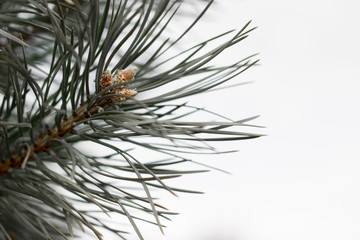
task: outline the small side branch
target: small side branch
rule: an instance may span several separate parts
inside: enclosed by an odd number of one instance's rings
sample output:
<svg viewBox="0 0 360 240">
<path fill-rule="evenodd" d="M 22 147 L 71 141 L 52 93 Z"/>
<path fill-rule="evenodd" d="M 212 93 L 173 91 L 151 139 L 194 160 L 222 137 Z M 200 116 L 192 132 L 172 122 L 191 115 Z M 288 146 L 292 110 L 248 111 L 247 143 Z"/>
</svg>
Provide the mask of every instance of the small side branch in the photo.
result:
<svg viewBox="0 0 360 240">
<path fill-rule="evenodd" d="M 138 93 L 134 90 L 126 89 L 129 81 L 133 79 L 136 73 L 136 68 L 130 68 L 125 70 L 120 70 L 114 78 L 113 78 L 109 72 L 105 72 L 100 80 L 101 91 L 102 90 L 110 89 L 103 94 L 109 96 L 89 109 L 89 103 L 86 103 L 80 106 L 72 115 L 72 116 L 63 121 L 59 130 L 55 125 L 46 135 L 41 137 L 22 151 L 21 155 L 17 154 L 13 154 L 9 159 L 2 160 L 0 163 L 0 175 L 9 173 L 10 169 L 16 168 L 25 167 L 24 162 L 31 160 L 34 156 L 34 154 L 38 154 L 44 152 L 56 142 L 48 140 L 53 139 L 59 139 L 74 132 L 74 128 L 77 122 L 85 121 L 90 116 L 99 112 L 99 109 L 111 104 L 113 102 L 124 102 L 130 97 L 134 97 Z"/>
</svg>

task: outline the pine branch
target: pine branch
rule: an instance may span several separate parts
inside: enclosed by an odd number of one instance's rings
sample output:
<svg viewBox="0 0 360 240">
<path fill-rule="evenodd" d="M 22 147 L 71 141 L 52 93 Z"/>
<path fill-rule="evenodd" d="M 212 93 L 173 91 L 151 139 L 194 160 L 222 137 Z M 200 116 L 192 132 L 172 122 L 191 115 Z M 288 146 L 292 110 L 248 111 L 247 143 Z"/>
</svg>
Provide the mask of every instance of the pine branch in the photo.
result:
<svg viewBox="0 0 360 240">
<path fill-rule="evenodd" d="M 48 0 L 15 0 L 0 2 L 0 134 L 0 212 L 0 238 L 33 239 L 68 239 L 79 235 L 78 231 L 90 232 L 99 239 L 103 239 L 101 231 L 108 230 L 125 240 L 127 232 L 122 229 L 114 229 L 102 216 L 117 214 L 130 223 L 139 239 L 144 239 L 137 225 L 138 220 L 157 225 L 162 232 L 163 220 L 176 213 L 170 212 L 153 197 L 153 189 L 162 189 L 174 195 L 178 192 L 199 193 L 195 191 L 169 186 L 166 180 L 189 174 L 207 171 L 203 169 L 183 170 L 182 163 L 195 163 L 210 169 L 205 163 L 196 162 L 196 154 L 220 154 L 232 151 L 217 151 L 211 144 L 220 141 L 234 141 L 257 138 L 262 135 L 239 130 L 238 128 L 257 127 L 248 123 L 257 117 L 234 120 L 211 111 L 184 103 L 183 98 L 218 89 L 220 85 L 229 81 L 256 64 L 255 55 L 241 59 L 232 64 L 223 66 L 211 66 L 211 61 L 229 48 L 245 40 L 254 27 L 249 29 L 250 22 L 238 31 L 228 31 L 205 41 L 188 46 L 182 42 L 210 7 L 213 1 L 145 0 L 114 1 L 110 0 L 80 0 L 76 1 Z M 180 8 L 185 4 L 199 4 L 204 8 L 198 15 L 184 14 Z M 153 152 L 160 156 L 158 160 L 149 160 L 146 153 L 141 160 L 136 157 L 136 151 Z M 172 23 L 187 18 L 193 19 L 188 26 L 180 30 Z M 100 149 L 97 154 L 81 150 L 81 146 Z M 198 114 L 206 117 L 197 118 Z"/>
<path fill-rule="evenodd" d="M 73 133 L 76 123 L 86 120 L 90 116 L 99 112 L 99 109 L 103 108 L 109 105 L 114 101 L 118 102 L 118 103 L 126 101 L 129 97 L 131 98 L 136 95 L 136 91 L 127 89 L 125 88 L 134 77 L 137 69 L 131 68 L 130 69 L 121 71 L 116 75 L 115 79 L 112 79 L 111 73 L 105 73 L 100 80 L 101 89 L 104 94 L 105 99 L 103 99 L 95 105 L 89 105 L 89 103 L 85 103 L 75 110 L 70 118 L 65 117 L 66 120 L 63 121 L 59 129 L 55 126 L 44 136 L 42 136 L 32 144 L 27 146 L 27 150 L 23 150 L 21 155 L 13 154 L 10 159 L 0 160 L 0 175 L 8 173 L 11 168 L 24 168 L 29 159 L 33 159 L 34 155 L 45 151 L 52 146 L 55 142 L 50 140 L 63 138 L 65 135 Z M 9 123 L 4 122 L 0 125 L 9 125 Z M 16 126 L 21 126 L 20 124 L 16 124 Z M 24 125 L 29 126 L 25 122 Z"/>
</svg>

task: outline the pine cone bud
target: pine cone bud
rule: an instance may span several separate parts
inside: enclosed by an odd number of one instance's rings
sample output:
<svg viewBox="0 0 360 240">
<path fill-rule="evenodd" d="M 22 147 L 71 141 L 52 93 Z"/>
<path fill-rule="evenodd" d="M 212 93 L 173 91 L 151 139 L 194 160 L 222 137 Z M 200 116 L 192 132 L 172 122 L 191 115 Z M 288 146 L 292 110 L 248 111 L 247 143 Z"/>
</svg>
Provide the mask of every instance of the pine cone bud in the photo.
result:
<svg viewBox="0 0 360 240">
<path fill-rule="evenodd" d="M 100 86 L 101 90 L 102 90 L 112 85 L 112 76 L 110 72 L 111 71 L 106 71 L 102 74 L 102 78 L 100 80 Z"/>
<path fill-rule="evenodd" d="M 123 70 L 119 70 L 117 74 L 116 74 L 114 79 L 112 80 L 114 81 L 113 84 L 121 83 L 125 83 L 131 81 L 134 77 L 137 71 L 137 68 L 135 67 L 130 67 L 130 68 Z M 118 89 L 123 89 L 129 86 L 129 84 L 123 84 L 118 87 Z"/>
<path fill-rule="evenodd" d="M 118 90 L 114 93 L 121 95 L 124 95 L 122 96 L 117 96 L 113 98 L 113 100 L 118 102 L 125 101 L 130 97 L 135 97 L 137 93 L 137 91 L 136 90 L 128 89 L 121 89 L 123 90 Z"/>
</svg>

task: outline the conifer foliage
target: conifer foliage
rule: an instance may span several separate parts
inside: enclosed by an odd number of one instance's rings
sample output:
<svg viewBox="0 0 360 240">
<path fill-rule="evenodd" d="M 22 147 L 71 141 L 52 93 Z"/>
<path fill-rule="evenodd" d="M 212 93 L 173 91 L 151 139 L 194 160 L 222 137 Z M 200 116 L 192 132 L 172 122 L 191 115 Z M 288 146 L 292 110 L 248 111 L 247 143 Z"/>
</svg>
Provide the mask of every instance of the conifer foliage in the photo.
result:
<svg viewBox="0 0 360 240">
<path fill-rule="evenodd" d="M 235 77 L 256 63 L 252 56 L 241 59 L 228 66 L 211 66 L 211 61 L 226 49 L 244 40 L 253 29 L 247 24 L 238 31 L 228 31 L 202 42 L 193 41 L 193 45 L 184 49 L 183 41 L 214 1 L 149 0 L 0 0 L 0 239 L 74 239 L 84 233 L 103 239 L 102 231 L 110 231 L 121 239 L 128 239 L 128 231 L 144 239 L 136 223 L 141 220 L 157 225 L 163 232 L 163 221 L 173 215 L 154 198 L 153 189 L 162 189 L 174 195 L 178 192 L 193 192 L 168 186 L 166 180 L 185 174 L 201 172 L 182 169 L 182 164 L 196 160 L 188 155 L 216 153 L 209 143 L 219 141 L 230 141 L 257 138 L 258 134 L 245 133 L 237 129 L 248 125 L 251 118 L 234 121 L 213 112 L 181 102 L 183 98 L 211 90 Z M 197 15 L 183 13 L 182 9 L 190 4 L 201 5 L 204 9 Z M 189 121 L 192 115 L 201 112 L 219 121 Z M 146 154 L 140 158 L 134 152 L 142 149 L 146 152 L 152 151 L 163 158 L 149 161 Z M 193 19 L 184 29 L 176 31 L 177 23 L 182 19 Z M 108 215 L 120 220 L 114 224 L 108 221 Z M 207 47 L 214 42 L 218 43 L 216 47 Z"/>
</svg>

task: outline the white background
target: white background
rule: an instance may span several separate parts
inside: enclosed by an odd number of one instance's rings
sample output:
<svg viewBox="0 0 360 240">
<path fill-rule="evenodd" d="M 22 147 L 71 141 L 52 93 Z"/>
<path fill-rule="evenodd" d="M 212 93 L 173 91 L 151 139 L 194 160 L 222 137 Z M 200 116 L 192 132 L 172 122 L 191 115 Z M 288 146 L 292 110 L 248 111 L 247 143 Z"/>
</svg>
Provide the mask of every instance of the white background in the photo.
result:
<svg viewBox="0 0 360 240">
<path fill-rule="evenodd" d="M 260 52 L 261 65 L 239 76 L 240 81 L 254 81 L 254 83 L 227 90 L 221 101 L 214 101 L 212 95 L 206 95 L 207 99 L 194 98 L 194 105 L 205 106 L 229 116 L 239 117 L 261 115 L 254 123 L 267 126 L 261 130 L 269 136 L 232 144 L 241 151 L 234 155 L 219 158 L 210 164 L 232 172 L 232 176 L 218 172 L 183 177 L 179 180 L 182 186 L 207 192 L 205 195 L 180 194 L 179 199 L 167 194 L 161 195 L 161 203 L 182 214 L 172 217 L 172 222 L 166 222 L 165 237 L 156 227 L 145 225 L 142 229 L 146 240 L 319 240 L 360 239 L 360 149 L 359 145 L 360 127 L 359 92 L 360 70 L 360 1 L 306 0 L 302 1 L 276 0 L 222 0 L 213 6 L 203 27 L 204 34 L 219 33 L 228 29 L 240 28 L 252 18 L 251 26 L 259 26 L 242 45 L 243 52 L 233 52 L 234 57 L 244 57 L 250 53 Z"/>
</svg>

